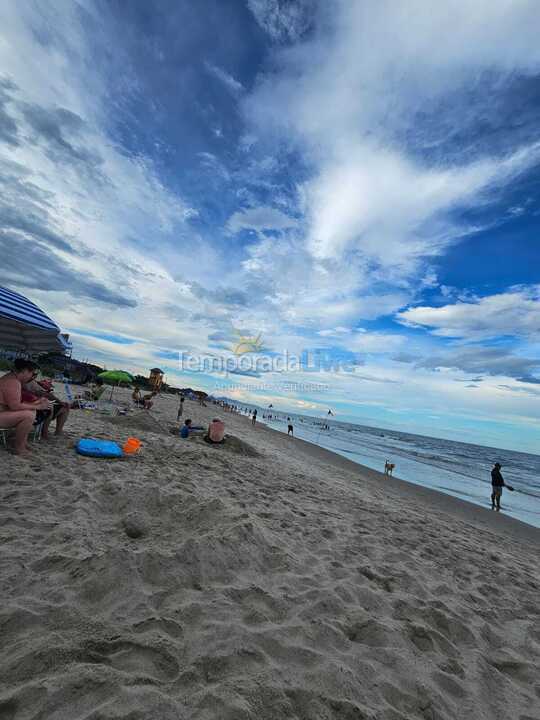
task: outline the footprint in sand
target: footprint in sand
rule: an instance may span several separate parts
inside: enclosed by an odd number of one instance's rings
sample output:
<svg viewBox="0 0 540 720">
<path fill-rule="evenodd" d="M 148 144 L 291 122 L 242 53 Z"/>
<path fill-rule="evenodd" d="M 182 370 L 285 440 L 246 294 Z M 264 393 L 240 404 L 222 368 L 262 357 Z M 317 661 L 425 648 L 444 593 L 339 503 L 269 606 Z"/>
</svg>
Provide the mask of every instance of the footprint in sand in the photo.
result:
<svg viewBox="0 0 540 720">
<path fill-rule="evenodd" d="M 533 665 L 529 663 L 518 660 L 511 656 L 502 653 L 495 656 L 488 656 L 486 659 L 491 666 L 513 680 L 527 684 L 533 682 L 536 678 L 537 674 Z"/>
<path fill-rule="evenodd" d="M 7 682 L 20 682 L 31 679 L 44 678 L 63 672 L 66 667 L 77 664 L 90 665 L 102 664 L 146 681 L 167 682 L 177 677 L 179 670 L 178 662 L 171 654 L 164 650 L 128 641 L 106 642 L 89 641 L 83 647 L 49 646 L 40 650 L 35 650 L 16 658 L 10 666 L 5 669 L 3 680 Z"/>
<path fill-rule="evenodd" d="M 145 676 L 158 681 L 170 681 L 179 675 L 179 665 L 175 658 L 163 649 L 156 649 L 136 643 L 119 641 L 117 642 L 93 642 L 87 643 L 86 648 L 89 662 L 106 664 L 119 671 L 138 676 Z"/>
<path fill-rule="evenodd" d="M 344 627 L 343 630 L 346 636 L 350 641 L 371 647 L 388 647 L 393 644 L 392 639 L 391 630 L 373 619 L 364 619 L 353 623 Z M 397 634 L 394 639 L 397 640 Z"/>
<path fill-rule="evenodd" d="M 225 593 L 230 599 L 240 606 L 244 614 L 244 621 L 248 624 L 259 624 L 265 622 L 280 622 L 284 620 L 288 613 L 288 603 L 280 598 L 276 598 L 257 585 L 252 585 L 248 587 L 240 588 L 230 587 Z"/>
<path fill-rule="evenodd" d="M 453 677 L 445 673 L 436 671 L 431 675 L 436 683 L 443 691 L 456 698 L 461 699 L 466 696 L 466 692 L 462 684 Z"/>
<path fill-rule="evenodd" d="M 183 629 L 181 625 L 170 619 L 166 618 L 159 618 L 153 617 L 142 621 L 133 625 L 134 632 L 141 633 L 152 631 L 157 631 L 165 634 L 173 638 L 177 638 L 181 636 L 183 632 Z"/>
<path fill-rule="evenodd" d="M 459 655 L 457 648 L 440 633 L 428 627 L 416 623 L 406 622 L 406 631 L 409 638 L 416 647 L 422 652 L 431 652 L 437 650 L 444 653 L 448 658 Z"/>
</svg>

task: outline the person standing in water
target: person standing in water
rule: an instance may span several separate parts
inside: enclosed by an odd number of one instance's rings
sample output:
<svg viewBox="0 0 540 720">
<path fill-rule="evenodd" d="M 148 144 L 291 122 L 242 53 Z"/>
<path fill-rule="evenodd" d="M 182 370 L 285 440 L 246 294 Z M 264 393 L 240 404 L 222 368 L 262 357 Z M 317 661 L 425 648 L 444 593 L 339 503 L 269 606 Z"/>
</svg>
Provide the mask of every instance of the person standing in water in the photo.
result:
<svg viewBox="0 0 540 720">
<path fill-rule="evenodd" d="M 252 419 L 252 425 L 254 425 L 256 424 L 257 416 L 257 409 L 255 409 L 253 410 Z"/>
<path fill-rule="evenodd" d="M 289 417 L 287 417 L 288 426 L 288 430 L 287 434 L 293 436 L 294 434 L 294 430 L 291 418 Z"/>
<path fill-rule="evenodd" d="M 500 463 L 496 462 L 491 472 L 492 492 L 491 496 L 492 510 L 501 511 L 501 500 L 503 487 L 507 487 L 511 491 L 515 490 L 512 487 L 506 484 L 500 471 L 501 467 Z"/>
</svg>

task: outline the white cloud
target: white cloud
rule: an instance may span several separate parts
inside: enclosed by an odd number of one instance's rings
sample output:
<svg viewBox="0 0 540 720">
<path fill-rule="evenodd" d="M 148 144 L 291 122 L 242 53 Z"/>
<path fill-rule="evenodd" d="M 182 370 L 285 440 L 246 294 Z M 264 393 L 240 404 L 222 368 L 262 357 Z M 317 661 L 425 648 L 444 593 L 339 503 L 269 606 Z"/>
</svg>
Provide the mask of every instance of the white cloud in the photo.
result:
<svg viewBox="0 0 540 720">
<path fill-rule="evenodd" d="M 244 91 L 243 85 L 230 74 L 223 69 L 211 63 L 207 62 L 205 65 L 206 69 L 224 85 L 233 95 L 238 96 Z"/>
<path fill-rule="evenodd" d="M 309 223 L 308 248 L 316 258 L 338 257 L 348 250 L 359 252 L 396 276 L 400 273 L 406 276 L 416 269 L 419 260 L 441 252 L 456 235 L 445 215 L 453 209 L 486 201 L 478 195 L 494 184 L 504 182 L 539 159 L 539 146 L 535 145 L 512 155 L 502 161 L 484 160 L 463 166 L 440 169 L 423 168 L 399 152 L 369 145 L 364 142 L 356 148 L 349 147 L 343 155 L 336 153 L 334 159 L 325 163 L 317 177 L 305 185 Z"/>
<path fill-rule="evenodd" d="M 232 234 L 240 232 L 242 230 L 252 230 L 258 233 L 262 233 L 269 230 L 284 230 L 292 228 L 297 225 L 297 221 L 274 208 L 265 206 L 260 206 L 237 211 L 232 215 L 227 223 L 227 230 Z"/>
<path fill-rule="evenodd" d="M 361 333 L 355 333 L 345 341 L 347 349 L 357 352 L 380 354 L 394 352 L 401 348 L 407 341 L 405 337 L 394 333 L 372 332 L 365 332 Z"/>
<path fill-rule="evenodd" d="M 421 327 L 427 329 L 433 334 L 438 336 L 478 341 L 503 336 L 534 338 L 540 338 L 540 285 L 511 289 L 506 292 L 479 298 L 469 302 L 459 302 L 438 307 L 421 306 L 410 308 L 398 314 L 397 319 L 404 324 L 413 327 Z"/>
<path fill-rule="evenodd" d="M 351 253 L 363 259 L 372 278 L 386 280 L 404 289 L 422 275 L 430 259 L 476 228 L 459 226 L 453 216 L 454 210 L 485 204 L 491 199 L 490 192 L 538 161 L 539 146 L 509 147 L 490 156 L 467 153 L 447 158 L 439 153 L 437 163 L 428 162 L 429 150 L 443 145 L 446 137 L 474 119 L 475 108 L 460 92 L 477 88 L 477 77 L 486 72 L 501 76 L 498 84 L 503 85 L 506 74 L 535 72 L 540 66 L 540 47 L 536 41 L 537 11 L 536 2 L 500 0 L 454 1 L 445 3 L 426 3 L 421 0 L 371 0 L 356 3 L 340 0 L 333 3 L 320 3 L 315 29 L 304 42 L 276 51 L 274 66 L 243 104 L 256 136 L 276 145 L 276 138 L 284 138 L 302 152 L 311 176 L 302 186 L 306 224 L 306 250 L 316 259 L 332 259 L 349 263 Z M 269 15 L 286 4 L 262 1 L 253 3 Z M 426 131 L 426 117 L 437 130 Z"/>
<path fill-rule="evenodd" d="M 336 327 L 318 331 L 317 334 L 323 337 L 334 337 L 338 336 L 347 335 L 352 332 L 351 328 L 339 326 Z"/>
<path fill-rule="evenodd" d="M 316 4 L 315 0 L 296 0 L 292 2 L 288 0 L 248 0 L 248 6 L 259 24 L 269 35 L 273 40 L 297 40 L 309 27 L 314 9 Z"/>
</svg>

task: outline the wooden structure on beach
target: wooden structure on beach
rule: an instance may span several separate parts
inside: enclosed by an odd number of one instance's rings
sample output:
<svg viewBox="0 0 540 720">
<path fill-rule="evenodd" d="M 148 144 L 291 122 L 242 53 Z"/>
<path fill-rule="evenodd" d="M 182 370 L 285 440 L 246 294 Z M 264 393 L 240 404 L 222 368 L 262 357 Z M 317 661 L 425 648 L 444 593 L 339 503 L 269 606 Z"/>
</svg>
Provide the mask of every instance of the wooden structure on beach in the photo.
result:
<svg viewBox="0 0 540 720">
<path fill-rule="evenodd" d="M 150 370 L 149 382 L 154 392 L 159 392 L 160 389 L 163 382 L 164 372 L 158 368 L 154 368 Z"/>
</svg>

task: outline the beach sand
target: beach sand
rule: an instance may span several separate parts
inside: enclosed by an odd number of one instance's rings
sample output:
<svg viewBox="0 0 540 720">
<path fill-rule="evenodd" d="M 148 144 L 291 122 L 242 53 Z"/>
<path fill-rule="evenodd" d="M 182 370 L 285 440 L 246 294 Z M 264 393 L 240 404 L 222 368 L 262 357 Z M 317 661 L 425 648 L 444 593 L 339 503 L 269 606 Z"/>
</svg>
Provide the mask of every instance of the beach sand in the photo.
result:
<svg viewBox="0 0 540 720">
<path fill-rule="evenodd" d="M 407 719 L 540 720 L 539 530 L 490 511 L 376 473 L 323 450 L 215 408 L 186 401 L 184 414 L 203 426 L 219 414 L 236 441 L 210 447 L 198 439 L 184 441 L 168 432 L 176 417 L 177 398 L 160 396 L 151 416 L 141 411 L 115 420 L 92 411 L 73 411 L 64 436 L 35 446 L 31 460 L 14 457 L 0 448 L 1 507 L 0 720 L 271 720 L 402 720 Z M 104 437 L 121 441 L 132 435 L 144 441 L 140 454 L 118 461 L 83 458 L 74 453 L 73 444 L 82 436 Z"/>
</svg>

